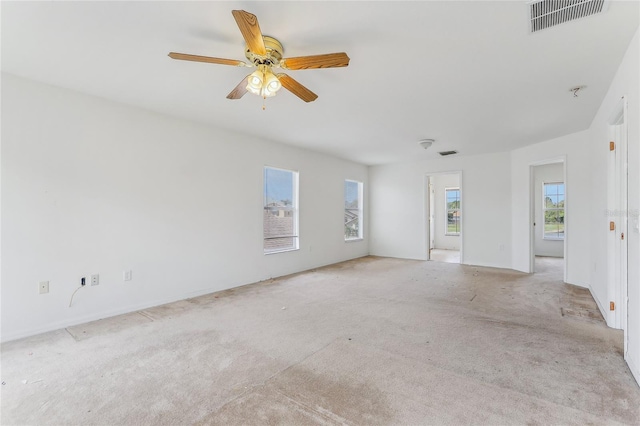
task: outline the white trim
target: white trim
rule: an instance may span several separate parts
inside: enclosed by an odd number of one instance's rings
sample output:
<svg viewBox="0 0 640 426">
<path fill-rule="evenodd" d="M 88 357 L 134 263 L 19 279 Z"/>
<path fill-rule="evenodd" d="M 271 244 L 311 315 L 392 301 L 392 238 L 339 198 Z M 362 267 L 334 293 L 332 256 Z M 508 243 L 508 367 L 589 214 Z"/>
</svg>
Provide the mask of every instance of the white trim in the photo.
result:
<svg viewBox="0 0 640 426">
<path fill-rule="evenodd" d="M 608 153 L 607 187 L 607 210 L 619 213 L 615 219 L 608 217 L 607 221 L 613 220 L 616 224 L 614 232 L 609 232 L 607 239 L 607 255 L 608 265 L 607 290 L 609 299 L 615 302 L 616 309 L 610 312 L 607 322 L 610 327 L 624 330 L 624 353 L 628 350 L 627 316 L 628 270 L 628 182 L 628 123 L 626 98 L 622 97 L 616 104 L 608 120 L 608 132 L 609 140 L 615 142 L 615 150 Z M 627 238 L 621 240 L 621 233 L 627 234 Z"/>
<path fill-rule="evenodd" d="M 48 332 L 63 329 L 68 327 L 108 318 L 124 314 L 137 312 L 146 309 L 196 297 L 212 293 L 223 291 L 227 289 L 241 287 L 240 286 L 233 286 L 222 289 L 214 289 L 210 288 L 186 293 L 178 296 L 161 299 L 143 303 L 135 304 L 120 308 L 98 313 L 94 313 L 77 318 L 58 321 L 40 327 L 24 329 L 19 331 L 2 335 L 2 343 Z"/>
<path fill-rule="evenodd" d="M 638 385 L 640 385 L 640 368 L 634 364 L 631 357 L 627 357 L 625 353 L 625 360 L 627 363 L 631 372 L 635 379 Z"/>
<path fill-rule="evenodd" d="M 604 308 L 593 289 L 591 285 L 592 284 L 589 284 L 588 288 L 590 292 L 593 299 L 594 299 L 599 310 L 606 322 L 607 315 L 607 311 Z"/>
<path fill-rule="evenodd" d="M 365 255 L 352 257 L 336 262 L 312 264 L 306 269 L 302 271 L 288 273 L 281 276 L 273 277 L 265 277 L 255 281 L 242 283 L 220 288 L 208 288 L 184 293 L 174 296 L 143 303 L 135 304 L 120 308 L 87 315 L 78 318 L 61 320 L 50 323 L 44 326 L 19 330 L 11 333 L 3 333 L 0 337 L 0 342 L 3 343 L 54 331 L 61 330 L 68 327 L 135 312 L 167 304 L 186 300 L 205 295 L 217 293 L 231 289 L 236 289 L 242 287 L 259 283 L 271 279 L 278 278 L 311 270 L 369 256 Z"/>
</svg>

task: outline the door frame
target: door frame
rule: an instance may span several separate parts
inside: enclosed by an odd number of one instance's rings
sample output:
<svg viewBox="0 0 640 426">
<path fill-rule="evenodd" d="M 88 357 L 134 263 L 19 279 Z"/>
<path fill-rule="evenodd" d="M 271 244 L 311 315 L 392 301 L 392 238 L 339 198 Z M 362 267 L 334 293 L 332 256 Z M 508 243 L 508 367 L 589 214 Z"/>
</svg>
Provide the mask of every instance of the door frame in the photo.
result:
<svg viewBox="0 0 640 426">
<path fill-rule="evenodd" d="M 535 212 L 536 201 L 535 198 L 535 167 L 559 163 L 563 164 L 563 176 L 565 188 L 565 215 L 563 249 L 563 282 L 567 282 L 568 263 L 569 255 L 568 246 L 570 235 L 569 229 L 570 225 L 570 218 L 569 214 L 570 208 L 570 195 L 568 176 L 567 169 L 568 171 L 567 155 L 560 156 L 534 162 L 529 164 L 529 251 L 529 271 L 535 274 Z"/>
<path fill-rule="evenodd" d="M 423 189 L 424 209 L 424 214 L 423 214 L 425 226 L 424 238 L 426 256 L 424 260 L 430 260 L 430 216 L 430 194 L 429 185 L 431 177 L 447 175 L 458 175 L 459 188 L 460 192 L 460 212 L 461 216 L 460 227 L 460 264 L 464 264 L 464 224 L 465 220 L 464 205 L 463 178 L 463 174 L 462 170 L 452 170 L 454 171 L 434 172 L 429 172 L 424 175 Z"/>
<path fill-rule="evenodd" d="M 607 172 L 607 195 L 608 221 L 615 221 L 616 229 L 614 233 L 610 233 L 607 239 L 608 265 L 608 291 L 610 300 L 615 302 L 616 308 L 610 315 L 610 324 L 615 328 L 622 329 L 624 334 L 624 358 L 627 359 L 628 345 L 628 229 L 628 127 L 627 102 L 626 97 L 622 97 L 615 107 L 608 121 L 609 129 L 609 140 L 615 142 L 615 150 L 609 152 Z M 621 233 L 625 234 L 626 238 L 621 240 Z"/>
</svg>

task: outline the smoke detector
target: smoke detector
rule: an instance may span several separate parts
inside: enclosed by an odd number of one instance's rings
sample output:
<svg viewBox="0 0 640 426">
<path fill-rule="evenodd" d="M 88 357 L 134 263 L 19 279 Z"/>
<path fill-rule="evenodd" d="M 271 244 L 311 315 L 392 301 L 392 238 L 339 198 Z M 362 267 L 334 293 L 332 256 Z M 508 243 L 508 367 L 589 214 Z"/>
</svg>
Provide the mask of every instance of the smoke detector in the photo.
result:
<svg viewBox="0 0 640 426">
<path fill-rule="evenodd" d="M 435 141 L 434 139 L 421 139 L 419 143 L 425 150 L 429 148 Z"/>
</svg>

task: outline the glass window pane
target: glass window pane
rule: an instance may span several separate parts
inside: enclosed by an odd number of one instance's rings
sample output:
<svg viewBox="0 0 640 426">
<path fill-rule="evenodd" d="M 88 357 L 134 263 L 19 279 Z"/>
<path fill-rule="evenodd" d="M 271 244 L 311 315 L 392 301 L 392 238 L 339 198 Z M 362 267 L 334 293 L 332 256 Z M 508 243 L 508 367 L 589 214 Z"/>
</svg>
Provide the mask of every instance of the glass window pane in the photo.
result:
<svg viewBox="0 0 640 426">
<path fill-rule="evenodd" d="M 264 249 L 265 253 L 296 249 L 298 248 L 297 223 L 297 173 L 293 171 L 264 167 L 264 193 L 263 222 Z"/>
<path fill-rule="evenodd" d="M 456 188 L 445 189 L 446 202 L 447 216 L 447 221 L 446 234 L 459 234 L 460 228 L 460 190 Z"/>
<path fill-rule="evenodd" d="M 345 208 L 355 209 L 359 208 L 358 197 L 359 199 L 358 182 L 352 181 L 345 181 Z"/>
<path fill-rule="evenodd" d="M 344 236 L 345 240 L 363 238 L 362 230 L 360 224 L 362 220 L 362 193 L 363 185 L 361 182 L 345 180 L 344 195 L 344 202 L 345 206 L 344 215 Z"/>
<path fill-rule="evenodd" d="M 264 190 L 265 202 L 267 205 L 272 204 L 292 205 L 294 201 L 293 186 L 293 172 L 285 170 L 276 169 L 266 167 L 264 174 Z"/>
<path fill-rule="evenodd" d="M 459 190 L 455 189 L 449 189 L 447 190 L 446 191 L 446 196 L 447 208 L 448 210 L 453 209 L 458 209 L 460 206 L 459 199 L 460 201 Z"/>
</svg>

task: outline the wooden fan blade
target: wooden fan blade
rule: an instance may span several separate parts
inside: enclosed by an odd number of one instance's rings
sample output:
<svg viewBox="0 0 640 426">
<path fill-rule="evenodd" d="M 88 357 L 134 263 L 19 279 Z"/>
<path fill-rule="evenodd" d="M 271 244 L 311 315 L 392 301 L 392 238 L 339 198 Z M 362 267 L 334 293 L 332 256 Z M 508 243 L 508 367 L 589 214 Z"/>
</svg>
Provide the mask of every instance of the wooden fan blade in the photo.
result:
<svg viewBox="0 0 640 426">
<path fill-rule="evenodd" d="M 282 86 L 301 99 L 306 102 L 311 102 L 315 100 L 318 96 L 314 93 L 295 80 L 289 76 L 285 74 L 278 74 L 277 76 L 280 81 Z"/>
<path fill-rule="evenodd" d="M 245 40 L 250 51 L 258 55 L 266 55 L 266 50 L 262 33 L 261 32 L 258 21 L 256 16 L 243 10 L 233 10 L 232 13 Z"/>
<path fill-rule="evenodd" d="M 283 59 L 280 63 L 281 67 L 289 70 L 310 69 L 324 68 L 345 67 L 349 65 L 350 59 L 345 52 L 336 53 L 289 58 Z"/>
<path fill-rule="evenodd" d="M 237 66 L 246 66 L 247 64 L 243 61 L 227 59 L 195 55 L 179 53 L 174 52 L 170 52 L 168 56 L 174 59 L 201 62 L 212 63 L 217 64 Z"/>
<path fill-rule="evenodd" d="M 239 99 L 247 92 L 246 88 L 248 81 L 249 75 L 248 75 L 227 95 L 227 99 Z"/>
</svg>

